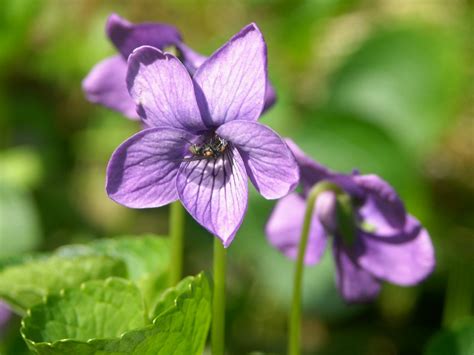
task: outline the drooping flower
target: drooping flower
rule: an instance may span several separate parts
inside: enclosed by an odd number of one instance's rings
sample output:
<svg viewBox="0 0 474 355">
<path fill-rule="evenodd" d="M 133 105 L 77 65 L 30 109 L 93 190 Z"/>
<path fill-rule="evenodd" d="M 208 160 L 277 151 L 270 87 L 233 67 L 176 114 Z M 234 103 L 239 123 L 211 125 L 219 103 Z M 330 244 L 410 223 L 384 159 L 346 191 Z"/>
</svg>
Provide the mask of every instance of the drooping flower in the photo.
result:
<svg viewBox="0 0 474 355">
<path fill-rule="evenodd" d="M 313 264 L 319 261 L 326 247 L 328 236 L 333 236 L 333 254 L 336 266 L 336 280 L 338 288 L 344 299 L 350 302 L 361 302 L 371 300 L 379 294 L 381 281 L 385 281 L 402 286 L 409 286 L 419 283 L 433 271 L 435 264 L 434 250 L 428 232 L 416 218 L 406 212 L 404 205 L 392 187 L 386 182 L 376 175 L 360 175 L 356 172 L 348 175 L 333 172 L 317 163 L 307 156 L 291 141 L 287 140 L 300 168 L 302 194 L 292 193 L 278 201 L 266 226 L 266 232 L 269 242 L 292 260 L 296 258 L 306 206 L 305 199 L 313 186 L 322 181 L 328 181 L 338 186 L 345 194 L 338 194 L 332 191 L 325 191 L 317 199 L 311 223 L 310 232 L 305 257 L 305 264 Z"/>
<path fill-rule="evenodd" d="M 84 80 L 82 86 L 87 98 L 90 102 L 97 103 L 121 113 L 131 119 L 139 119 L 135 103 L 128 93 L 126 82 L 127 60 L 133 50 L 144 45 L 151 46 L 163 51 L 172 48 L 177 52 L 179 58 L 192 75 L 207 58 L 195 52 L 183 43 L 181 34 L 174 26 L 158 23 L 149 23 L 133 24 L 115 14 L 111 14 L 107 20 L 106 29 L 107 35 L 116 48 L 119 54 L 105 59 L 94 66 Z M 272 106 L 276 100 L 276 94 L 271 85 L 267 83 L 265 95 L 265 110 Z"/>
<path fill-rule="evenodd" d="M 294 189 L 299 179 L 298 169 L 294 157 L 285 142 L 271 129 L 257 122 L 263 107 L 267 75 L 266 62 L 266 45 L 256 25 L 252 24 L 244 28 L 200 66 L 192 77 L 181 62 L 174 56 L 149 46 L 137 48 L 130 56 L 127 77 L 129 92 L 137 105 L 139 115 L 147 128 L 128 139 L 113 153 L 108 166 L 106 189 L 109 196 L 118 203 L 133 208 L 148 208 L 162 206 L 179 199 L 191 215 L 202 225 L 221 239 L 225 246 L 229 245 L 242 222 L 247 206 L 247 178 L 251 180 L 260 194 L 269 199 L 281 198 Z"/>
</svg>

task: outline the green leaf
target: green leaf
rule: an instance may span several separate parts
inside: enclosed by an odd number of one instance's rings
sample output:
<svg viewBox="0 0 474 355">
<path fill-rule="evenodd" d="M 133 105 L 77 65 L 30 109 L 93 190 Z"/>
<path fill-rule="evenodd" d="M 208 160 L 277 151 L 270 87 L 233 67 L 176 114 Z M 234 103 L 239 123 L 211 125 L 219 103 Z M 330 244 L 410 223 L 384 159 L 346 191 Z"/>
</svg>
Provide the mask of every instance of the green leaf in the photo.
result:
<svg viewBox="0 0 474 355">
<path fill-rule="evenodd" d="M 170 261 L 169 244 L 168 238 L 160 237 L 153 235 L 146 235 L 138 237 L 127 236 L 110 239 L 99 240 L 86 244 L 70 245 L 59 248 L 56 252 L 57 255 L 65 257 L 83 255 L 103 255 L 112 257 L 123 260 L 127 267 L 129 278 L 134 281 L 139 280 L 147 274 L 155 272 L 161 273 L 168 270 Z"/>
<path fill-rule="evenodd" d="M 170 257 L 169 242 L 168 238 L 159 237 L 154 235 L 148 235 L 139 237 L 122 237 L 111 239 L 99 240 L 86 245 L 73 245 L 63 247 L 57 250 L 57 254 L 64 257 L 68 257 L 82 255 L 104 255 L 125 261 L 129 279 L 135 281 L 144 296 L 148 309 L 153 309 L 158 297 L 168 285 L 168 273 L 170 261 Z"/>
<path fill-rule="evenodd" d="M 155 354 L 159 355 L 180 354 L 185 355 L 202 354 L 207 336 L 211 318 L 210 309 L 210 291 L 208 281 L 203 273 L 195 277 L 189 277 L 180 282 L 177 287 L 168 291 L 158 305 L 159 313 L 152 324 L 147 324 L 137 289 L 130 283 L 117 279 L 86 282 L 79 288 L 69 290 L 48 298 L 44 303 L 33 308 L 23 321 L 22 334 L 31 349 L 40 354 Z M 138 328 L 131 331 L 132 327 Z"/>
<path fill-rule="evenodd" d="M 22 264 L 14 265 L 5 267 L 0 273 L 0 298 L 4 298 L 10 305 L 20 312 L 40 302 L 48 294 L 54 293 L 66 288 L 80 285 L 84 281 L 96 279 L 103 279 L 112 276 L 119 276 L 123 277 L 127 275 L 127 271 L 123 261 L 106 256 L 80 256 L 68 259 L 61 257 L 55 256 L 50 258 L 33 260 Z"/>
<path fill-rule="evenodd" d="M 445 330 L 438 333 L 429 341 L 424 355 L 443 355 L 447 354 L 454 355 L 470 355 L 474 354 L 474 318 L 466 321 L 450 330 Z"/>
<path fill-rule="evenodd" d="M 141 291 L 149 310 L 153 310 L 161 293 L 168 285 L 168 272 L 170 260 L 169 245 L 168 239 L 151 235 L 140 237 L 124 237 L 94 241 L 88 244 L 80 244 L 61 247 L 51 254 L 47 253 L 7 259 L 0 262 L 0 298 L 5 298 L 16 308 L 21 311 L 38 302 L 40 298 L 50 291 L 57 291 L 63 288 L 76 286 L 85 281 L 93 279 L 102 279 L 112 276 L 120 276 L 134 281 Z M 61 270 L 63 263 L 67 269 L 77 270 L 83 276 L 64 274 Z M 113 265 L 118 264 L 118 271 Z M 84 275 L 84 269 L 89 270 Z M 80 264 L 85 260 L 87 264 Z M 31 278 L 35 278 L 35 282 L 32 282 Z M 104 260 L 108 261 L 101 266 Z M 37 277 L 40 272 L 42 277 Z"/>
<path fill-rule="evenodd" d="M 95 338 L 111 338 L 118 337 L 126 331 L 146 325 L 145 309 L 138 288 L 129 281 L 117 278 L 110 278 L 106 280 L 96 280 L 83 283 L 80 287 L 64 290 L 57 294 L 47 297 L 46 302 L 33 307 L 24 321 L 25 337 L 32 342 L 51 342 L 62 339 L 72 339 L 84 341 Z"/>
</svg>

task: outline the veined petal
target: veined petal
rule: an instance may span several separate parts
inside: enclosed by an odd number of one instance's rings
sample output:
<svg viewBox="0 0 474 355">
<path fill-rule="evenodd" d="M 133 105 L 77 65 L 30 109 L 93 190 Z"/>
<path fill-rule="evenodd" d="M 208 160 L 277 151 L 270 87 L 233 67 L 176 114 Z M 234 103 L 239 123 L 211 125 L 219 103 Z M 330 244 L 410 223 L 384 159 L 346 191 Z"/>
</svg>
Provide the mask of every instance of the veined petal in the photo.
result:
<svg viewBox="0 0 474 355">
<path fill-rule="evenodd" d="M 127 83 L 130 94 L 138 106 L 138 113 L 148 127 L 172 127 L 197 132 L 205 129 L 196 100 L 192 79 L 184 66 L 176 57 L 149 46 L 144 46 L 135 50 L 129 57 L 127 77 Z"/>
<path fill-rule="evenodd" d="M 133 24 L 116 14 L 111 14 L 107 20 L 106 29 L 107 34 L 116 47 L 120 52 L 125 60 L 126 60 L 133 50 L 141 46 L 146 45 L 162 49 L 166 46 L 171 45 L 175 45 L 181 42 L 181 36 L 178 30 L 173 26 L 165 24 L 155 23 L 151 23 Z"/>
<path fill-rule="evenodd" d="M 391 238 L 381 237 L 361 231 L 359 234 L 359 239 L 362 244 L 362 253 L 357 259 L 358 263 L 366 270 L 378 278 L 385 280 L 398 285 L 407 286 L 416 284 L 423 280 L 434 270 L 435 264 L 435 258 L 434 249 L 427 230 L 423 228 L 415 218 L 409 215 L 407 219 L 406 234 Z"/>
<path fill-rule="evenodd" d="M 209 126 L 218 126 L 226 122 L 237 119 L 241 120 L 256 121 L 261 113 L 264 106 L 265 91 L 267 76 L 267 64 L 266 45 L 261 33 L 255 24 L 250 24 L 244 28 L 203 63 L 196 72 L 194 78 L 205 99 L 201 101 L 208 106 L 200 108 L 206 113 L 205 120 Z"/>
<path fill-rule="evenodd" d="M 406 221 L 406 211 L 402 202 L 394 189 L 385 181 L 376 175 L 357 175 L 352 177 L 357 185 L 365 191 L 367 197 L 365 203 L 359 210 L 359 212 L 364 220 L 375 227 L 378 235 L 389 235 L 401 230 L 404 228 Z"/>
<path fill-rule="evenodd" d="M 188 141 L 192 140 L 194 136 L 182 130 L 164 128 L 151 128 L 142 131 L 134 135 L 119 146 L 112 155 L 107 168 L 106 190 L 110 198 L 122 205 L 133 208 L 147 208 L 163 206 L 177 199 L 176 184 L 176 177 L 180 165 L 185 154 L 185 147 Z"/>
<path fill-rule="evenodd" d="M 90 102 L 97 103 L 119 112 L 132 119 L 139 119 L 138 115 L 136 112 L 136 106 L 128 91 L 126 84 L 126 80 L 127 62 L 120 56 L 114 56 L 105 59 L 95 65 L 83 81 L 82 86 L 87 98 Z"/>
<path fill-rule="evenodd" d="M 242 222 L 247 206 L 248 193 L 247 178 L 243 161 L 235 147 L 226 151 L 222 156 L 216 159 L 203 159 L 181 163 L 176 185 L 179 197 L 186 209 L 202 226 L 221 239 L 225 247 L 229 246 Z"/>
<path fill-rule="evenodd" d="M 235 120 L 226 123 L 217 129 L 216 133 L 223 138 L 233 143 L 238 149 L 243 159 L 248 175 L 258 191 L 267 199 L 274 199 L 283 197 L 294 190 L 299 181 L 299 170 L 293 155 L 288 147 L 282 139 L 271 129 L 259 123 L 239 120 Z"/>
<path fill-rule="evenodd" d="M 193 50 L 188 46 L 181 42 L 176 45 L 181 53 L 179 57 L 192 76 L 196 71 L 196 70 L 209 58 Z M 276 103 L 277 97 L 275 90 L 269 80 L 267 79 L 265 91 L 264 104 L 263 112 L 267 111 L 270 108 Z"/>
<path fill-rule="evenodd" d="M 368 272 L 356 264 L 352 259 L 348 252 L 339 242 L 335 241 L 333 248 L 334 257 L 336 262 L 336 282 L 339 290 L 345 300 L 352 303 L 369 301 L 375 298 L 378 294 L 380 290 L 380 283 Z"/>
<path fill-rule="evenodd" d="M 278 201 L 274 208 L 266 226 L 266 234 L 269 242 L 286 256 L 294 260 L 297 258 L 298 251 L 303 225 L 306 206 L 306 202 L 301 196 L 296 193 L 291 193 Z M 317 263 L 320 259 L 325 250 L 327 238 L 325 231 L 318 219 L 316 213 L 314 213 L 310 228 L 304 263 L 310 265 Z M 316 210 L 319 208 L 317 204 Z"/>
</svg>

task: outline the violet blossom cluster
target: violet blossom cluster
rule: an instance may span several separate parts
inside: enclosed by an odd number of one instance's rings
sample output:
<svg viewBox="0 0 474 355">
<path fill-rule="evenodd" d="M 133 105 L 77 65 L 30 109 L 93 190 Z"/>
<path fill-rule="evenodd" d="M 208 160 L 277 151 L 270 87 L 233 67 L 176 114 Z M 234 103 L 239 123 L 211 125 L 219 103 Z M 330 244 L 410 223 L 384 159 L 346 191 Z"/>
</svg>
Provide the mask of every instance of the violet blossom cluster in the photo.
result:
<svg viewBox="0 0 474 355">
<path fill-rule="evenodd" d="M 82 86 L 87 98 L 91 102 L 99 104 L 121 113 L 129 119 L 140 120 L 136 110 L 136 105 L 129 93 L 126 84 L 127 60 L 131 53 L 137 48 L 145 45 L 154 47 L 162 51 L 177 51 L 177 56 L 189 72 L 191 76 L 207 58 L 188 47 L 183 41 L 182 36 L 176 27 L 161 23 L 149 23 L 133 24 L 116 14 L 111 14 L 108 19 L 106 25 L 106 34 L 118 52 L 118 54 L 107 58 L 96 64 L 84 80 Z M 266 85 L 264 111 L 272 106 L 276 100 L 275 91 L 268 81 Z"/>
<path fill-rule="evenodd" d="M 141 120 L 143 129 L 122 143 L 112 155 L 107 168 L 106 190 L 111 199 L 130 208 L 157 208 L 179 199 L 194 219 L 229 246 L 241 224 L 247 209 L 248 179 L 252 182 L 260 194 L 267 199 L 279 199 L 266 228 L 269 242 L 290 258 L 296 258 L 305 209 L 305 199 L 313 185 L 325 180 L 339 187 L 343 193 L 325 192 L 318 198 L 311 226 L 305 261 L 309 264 L 318 263 L 330 236 L 333 240 L 333 253 L 337 268 L 337 284 L 344 298 L 349 301 L 370 300 L 378 294 L 382 280 L 401 285 L 410 285 L 420 282 L 432 272 L 435 264 L 433 247 L 428 233 L 416 218 L 407 213 L 402 202 L 392 187 L 376 175 L 342 174 L 332 172 L 309 158 L 291 141 L 286 142 L 273 130 L 257 121 L 262 113 L 274 104 L 276 95 L 267 77 L 267 49 L 262 35 L 255 23 L 245 27 L 208 58 L 186 47 L 178 30 L 170 25 L 150 23 L 134 25 L 116 15 L 110 15 L 105 31 L 119 53 L 97 64 L 82 83 L 88 99 L 117 111 L 129 118 Z M 350 211 L 349 219 L 350 233 L 343 225 L 340 215 L 342 206 Z M 299 182 L 303 193 L 293 192 Z M 166 51 L 170 48 L 176 51 L 176 56 Z"/>
<path fill-rule="evenodd" d="M 200 56 L 198 66 L 195 54 L 184 46 L 176 29 L 162 25 L 143 24 L 134 26 L 114 16 L 108 20 L 107 33 L 122 54 L 98 65 L 85 80 L 84 87 L 89 98 L 127 114 L 134 108 L 145 128 L 127 140 L 115 150 L 108 164 L 106 188 L 109 197 L 122 205 L 133 208 L 145 208 L 160 207 L 179 199 L 190 214 L 204 227 L 219 238 L 226 247 L 230 244 L 243 220 L 247 207 L 249 179 L 264 198 L 273 199 L 283 197 L 295 188 L 299 179 L 299 172 L 293 155 L 283 140 L 270 128 L 257 122 L 264 109 L 274 102 L 274 95 L 267 78 L 267 49 L 262 34 L 255 24 L 248 25 L 208 58 Z M 122 86 L 106 80 L 104 72 L 113 71 L 112 66 L 120 66 L 119 75 L 112 80 L 123 80 Z M 168 44 L 174 44 L 181 54 L 181 59 L 161 50 Z M 129 99 L 126 108 L 113 105 L 127 95 Z M 126 65 L 123 58 L 129 55 Z M 124 93 L 125 82 L 128 95 Z"/>
</svg>

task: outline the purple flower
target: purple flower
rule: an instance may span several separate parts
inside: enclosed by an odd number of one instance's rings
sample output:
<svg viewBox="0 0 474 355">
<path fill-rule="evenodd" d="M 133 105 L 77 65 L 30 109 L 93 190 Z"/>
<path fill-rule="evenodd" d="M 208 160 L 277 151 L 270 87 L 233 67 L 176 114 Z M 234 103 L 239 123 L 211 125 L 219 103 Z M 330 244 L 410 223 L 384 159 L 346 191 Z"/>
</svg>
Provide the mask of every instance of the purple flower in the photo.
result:
<svg viewBox="0 0 474 355">
<path fill-rule="evenodd" d="M 326 180 L 340 187 L 346 194 L 339 195 L 331 191 L 325 191 L 317 199 L 305 256 L 305 263 L 310 264 L 318 263 L 325 249 L 328 236 L 333 236 L 333 253 L 336 264 L 336 277 L 337 285 L 344 299 L 350 302 L 359 302 L 371 300 L 379 293 L 381 280 L 404 286 L 414 285 L 426 278 L 433 271 L 435 264 L 434 250 L 428 233 L 416 218 L 407 213 L 402 202 L 392 187 L 376 175 L 360 175 L 356 173 L 349 175 L 334 173 L 307 157 L 292 141 L 286 140 L 300 167 L 302 194 L 292 193 L 278 201 L 266 227 L 266 232 L 269 242 L 290 258 L 296 258 L 306 205 L 304 201 L 313 185 L 321 181 Z M 349 206 L 349 226 L 345 225 L 341 215 L 345 206 Z"/>
<path fill-rule="evenodd" d="M 266 62 L 266 46 L 261 33 L 252 23 L 243 29 L 202 64 L 192 77 L 181 62 L 174 56 L 149 46 L 144 46 L 135 50 L 129 58 L 127 81 L 130 94 L 137 104 L 139 115 L 147 128 L 136 134 L 119 146 L 112 156 L 108 165 L 106 189 L 109 196 L 118 203 L 133 208 L 148 208 L 162 206 L 179 199 L 191 215 L 202 225 L 222 240 L 225 246 L 229 245 L 242 222 L 247 206 L 247 179 L 249 178 L 261 194 L 268 199 L 280 198 L 294 189 L 299 179 L 298 169 L 294 157 L 285 142 L 271 129 L 257 122 L 263 107 L 267 75 Z"/>
<path fill-rule="evenodd" d="M 2 331 L 4 327 L 8 322 L 11 316 L 11 311 L 10 309 L 4 302 L 0 301 L 0 336 L 2 335 Z"/>
<path fill-rule="evenodd" d="M 207 58 L 193 51 L 183 43 L 181 35 L 177 29 L 173 26 L 157 23 L 144 23 L 135 25 L 113 13 L 108 19 L 106 26 L 106 33 L 120 54 L 105 59 L 97 64 L 90 72 L 84 80 L 82 86 L 88 100 L 102 105 L 119 112 L 131 119 L 139 119 L 134 101 L 129 95 L 126 84 L 127 60 L 134 49 L 144 45 L 155 47 L 163 51 L 168 47 L 174 46 L 179 54 L 178 56 L 190 73 L 194 74 L 196 70 Z M 274 104 L 277 95 L 271 85 L 267 83 L 265 94 L 265 110 Z"/>
</svg>

